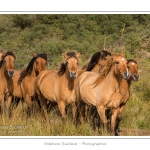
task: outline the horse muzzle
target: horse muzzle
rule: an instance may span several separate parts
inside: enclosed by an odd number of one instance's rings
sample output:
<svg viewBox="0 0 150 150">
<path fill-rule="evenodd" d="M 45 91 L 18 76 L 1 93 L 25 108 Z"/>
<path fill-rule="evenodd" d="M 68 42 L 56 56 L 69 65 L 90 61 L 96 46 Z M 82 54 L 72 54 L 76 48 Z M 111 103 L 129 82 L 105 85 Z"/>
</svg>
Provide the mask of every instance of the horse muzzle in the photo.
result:
<svg viewBox="0 0 150 150">
<path fill-rule="evenodd" d="M 134 81 L 138 81 L 140 76 L 138 75 L 133 75 L 133 79 Z"/>
<path fill-rule="evenodd" d="M 12 71 L 8 71 L 8 73 L 9 77 L 13 77 L 14 75 L 14 70 L 10 70 Z"/>
<path fill-rule="evenodd" d="M 70 72 L 70 76 L 71 78 L 75 78 L 77 74 L 76 72 Z"/>
<path fill-rule="evenodd" d="M 124 72 L 123 71 L 122 76 L 125 80 L 128 80 L 129 79 L 131 74 L 129 73 L 131 72 Z"/>
</svg>

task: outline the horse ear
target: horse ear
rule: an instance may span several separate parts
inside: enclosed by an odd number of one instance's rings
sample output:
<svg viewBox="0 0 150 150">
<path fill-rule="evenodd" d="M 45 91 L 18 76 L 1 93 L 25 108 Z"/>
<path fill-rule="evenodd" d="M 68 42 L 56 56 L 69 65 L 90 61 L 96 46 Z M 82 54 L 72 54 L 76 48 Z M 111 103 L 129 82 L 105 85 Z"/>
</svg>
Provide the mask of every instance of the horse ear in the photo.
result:
<svg viewBox="0 0 150 150">
<path fill-rule="evenodd" d="M 8 52 L 6 51 L 2 51 L 2 56 L 6 56 L 4 55 Z"/>
<path fill-rule="evenodd" d="M 34 53 L 34 57 L 38 56 L 36 55 L 38 54 Z"/>
<path fill-rule="evenodd" d="M 119 54 L 123 57 L 124 57 L 124 53 L 122 52 Z"/>
<path fill-rule="evenodd" d="M 63 52 L 63 57 L 66 58 L 68 57 L 65 52 L 64 54 Z"/>
<path fill-rule="evenodd" d="M 12 52 L 15 56 L 16 52 L 15 51 Z"/>
<path fill-rule="evenodd" d="M 80 55 L 80 53 L 77 53 L 76 56 L 78 59 Z"/>
<path fill-rule="evenodd" d="M 112 52 L 111 55 L 114 56 L 115 56 L 114 52 Z"/>
<path fill-rule="evenodd" d="M 112 57 L 113 55 L 113 62 L 116 62 L 117 58 L 117 54 L 116 56 L 113 52 Z"/>
<path fill-rule="evenodd" d="M 133 58 L 135 59 L 133 60 L 137 62 L 137 58 Z"/>
</svg>

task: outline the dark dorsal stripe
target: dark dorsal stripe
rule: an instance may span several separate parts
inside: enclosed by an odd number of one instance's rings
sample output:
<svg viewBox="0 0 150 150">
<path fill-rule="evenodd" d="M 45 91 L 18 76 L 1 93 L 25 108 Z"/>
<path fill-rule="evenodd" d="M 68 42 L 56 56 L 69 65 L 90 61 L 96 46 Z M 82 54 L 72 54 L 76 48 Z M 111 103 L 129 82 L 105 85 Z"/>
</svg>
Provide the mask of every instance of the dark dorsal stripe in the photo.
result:
<svg viewBox="0 0 150 150">
<path fill-rule="evenodd" d="M 103 59 L 107 56 L 110 55 L 111 57 L 111 53 L 105 50 L 100 51 L 102 52 L 97 52 L 93 54 L 88 64 L 87 63 L 86 71 L 91 71 L 95 66 L 98 62 L 100 58 Z M 100 53 L 103 52 L 102 54 Z M 84 66 L 84 68 L 85 68 L 85 67 Z"/>
</svg>

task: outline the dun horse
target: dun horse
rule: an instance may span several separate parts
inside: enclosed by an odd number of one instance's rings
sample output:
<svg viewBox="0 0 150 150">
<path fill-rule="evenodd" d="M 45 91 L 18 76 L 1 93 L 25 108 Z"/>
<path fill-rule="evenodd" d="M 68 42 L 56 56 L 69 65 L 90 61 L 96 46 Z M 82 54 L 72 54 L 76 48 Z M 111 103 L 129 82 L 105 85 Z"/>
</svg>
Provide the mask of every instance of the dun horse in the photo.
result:
<svg viewBox="0 0 150 150">
<path fill-rule="evenodd" d="M 28 106 L 28 107 L 32 109 L 33 107 L 33 97 L 35 93 L 34 86 L 35 80 L 37 76 L 41 71 L 45 70 L 47 59 L 47 55 L 45 54 L 37 54 L 35 53 L 33 58 L 32 59 L 29 63 L 27 67 L 23 69 L 23 71 L 21 73 L 18 81 L 21 86 L 22 93 L 23 95 L 23 99 L 26 103 Z"/>
<path fill-rule="evenodd" d="M 12 78 L 14 74 L 14 62 L 16 58 L 15 56 L 15 52 L 2 52 L 2 54 L 0 64 L 0 104 L 2 111 L 3 114 L 5 110 L 5 100 L 3 99 L 6 99 L 6 112 L 8 116 L 9 114 L 11 101 L 12 101 L 13 84 Z"/>
<path fill-rule="evenodd" d="M 127 66 L 131 75 L 129 79 L 130 80 L 126 80 L 122 79 L 121 81 L 120 88 L 121 95 L 122 93 L 123 100 L 120 105 L 119 108 L 119 112 L 117 118 L 116 127 L 116 131 L 119 127 L 119 122 L 121 121 L 122 117 L 122 112 L 125 106 L 125 105 L 129 99 L 130 95 L 130 88 L 129 90 L 132 81 L 138 81 L 139 77 L 138 71 L 138 67 L 136 59 L 132 60 L 134 59 L 131 59 L 127 61 Z"/>
<path fill-rule="evenodd" d="M 93 54 L 90 58 L 88 63 L 82 68 L 82 72 L 86 71 L 90 71 L 98 73 L 101 73 L 103 69 L 103 67 L 107 65 L 107 61 L 108 63 L 110 58 L 111 59 L 112 58 L 112 54 L 108 51 L 106 50 L 103 50 L 99 51 Z M 92 123 L 94 130 L 96 126 L 97 123 L 98 125 L 99 119 L 97 116 L 98 115 L 96 111 L 96 108 L 94 107 L 90 107 L 86 105 L 85 110 L 86 115 L 84 116 L 88 116 L 88 115 L 92 116 L 92 120 L 94 121 Z"/>
<path fill-rule="evenodd" d="M 63 119 L 67 118 L 66 117 L 66 114 L 65 109 L 66 105 L 71 104 L 73 105 L 75 101 L 74 92 L 74 87 L 77 75 L 77 73 L 79 69 L 78 62 L 79 58 L 79 54 L 75 52 L 68 52 L 64 54 L 64 57 L 65 59 L 63 63 L 62 62 L 58 71 L 45 71 L 40 73 L 36 80 L 35 85 L 35 90 L 37 94 L 40 101 L 40 103 L 44 111 L 46 120 L 49 122 L 48 120 L 47 107 L 47 100 L 49 101 L 58 103 L 58 106 L 61 113 Z"/>
<path fill-rule="evenodd" d="M 79 105 L 78 107 L 78 111 L 80 114 L 82 118 L 85 111 L 84 112 L 84 107 L 81 106 L 85 104 L 96 106 L 99 115 L 103 123 L 105 128 L 107 127 L 108 123 L 107 116 L 106 118 L 105 112 L 107 109 L 111 109 L 112 113 L 111 122 L 111 130 L 112 130 L 114 134 L 116 134 L 116 130 L 115 129 L 117 113 L 120 105 L 122 101 L 122 95 L 120 94 L 119 83 L 120 85 L 120 80 L 123 78 L 127 80 L 130 77 L 127 66 L 127 62 L 123 55 L 124 54 L 117 54 L 114 56 L 112 61 L 111 58 L 107 65 L 103 71 L 103 73 L 99 74 L 92 72 L 85 72 L 79 76 L 77 80 L 76 87 L 75 86 L 77 104 Z"/>
</svg>

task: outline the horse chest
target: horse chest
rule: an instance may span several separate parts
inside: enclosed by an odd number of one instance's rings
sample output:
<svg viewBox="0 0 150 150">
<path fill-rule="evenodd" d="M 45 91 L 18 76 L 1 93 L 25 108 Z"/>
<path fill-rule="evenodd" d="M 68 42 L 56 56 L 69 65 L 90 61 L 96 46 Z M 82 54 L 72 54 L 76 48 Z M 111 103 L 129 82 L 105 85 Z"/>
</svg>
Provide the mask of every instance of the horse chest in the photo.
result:
<svg viewBox="0 0 150 150">
<path fill-rule="evenodd" d="M 74 90 L 68 90 L 68 88 L 64 88 L 61 93 L 61 98 L 59 99 L 61 99 L 67 103 L 71 103 L 74 102 L 74 98 L 75 100 L 74 95 Z"/>
<path fill-rule="evenodd" d="M 0 92 L 5 93 L 12 93 L 13 91 L 12 80 L 7 79 L 9 80 L 4 79 L 6 78 L 1 78 L 0 83 L 1 81 L 0 88 Z"/>
<path fill-rule="evenodd" d="M 108 101 L 107 107 L 112 108 L 118 108 L 122 102 L 123 98 L 121 94 L 119 93 L 113 93 L 111 97 L 109 103 Z"/>
</svg>

